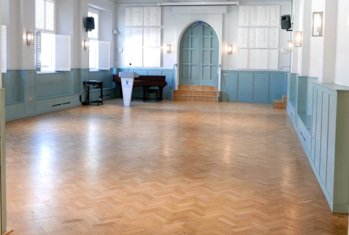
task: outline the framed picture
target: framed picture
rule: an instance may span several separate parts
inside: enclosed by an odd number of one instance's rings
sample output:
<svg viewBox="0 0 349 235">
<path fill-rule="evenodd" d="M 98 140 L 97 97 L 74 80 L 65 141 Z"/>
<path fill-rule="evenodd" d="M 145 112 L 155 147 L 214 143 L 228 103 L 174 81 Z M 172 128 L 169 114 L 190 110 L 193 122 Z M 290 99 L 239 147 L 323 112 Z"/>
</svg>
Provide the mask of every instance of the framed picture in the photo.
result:
<svg viewBox="0 0 349 235">
<path fill-rule="evenodd" d="M 322 37 L 323 35 L 323 12 L 313 12 L 312 36 L 315 37 Z"/>
</svg>

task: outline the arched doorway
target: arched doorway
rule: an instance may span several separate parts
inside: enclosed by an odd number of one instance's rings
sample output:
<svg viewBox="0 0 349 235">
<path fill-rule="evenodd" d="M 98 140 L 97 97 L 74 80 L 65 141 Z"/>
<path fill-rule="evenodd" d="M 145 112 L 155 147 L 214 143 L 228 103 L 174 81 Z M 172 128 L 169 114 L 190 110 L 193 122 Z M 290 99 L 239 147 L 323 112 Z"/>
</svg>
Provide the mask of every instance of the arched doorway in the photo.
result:
<svg viewBox="0 0 349 235">
<path fill-rule="evenodd" d="M 219 41 L 215 32 L 211 26 L 204 22 L 198 21 L 189 26 L 183 34 L 180 43 L 179 80 L 179 84 L 217 86 L 218 80 L 219 49 Z"/>
</svg>

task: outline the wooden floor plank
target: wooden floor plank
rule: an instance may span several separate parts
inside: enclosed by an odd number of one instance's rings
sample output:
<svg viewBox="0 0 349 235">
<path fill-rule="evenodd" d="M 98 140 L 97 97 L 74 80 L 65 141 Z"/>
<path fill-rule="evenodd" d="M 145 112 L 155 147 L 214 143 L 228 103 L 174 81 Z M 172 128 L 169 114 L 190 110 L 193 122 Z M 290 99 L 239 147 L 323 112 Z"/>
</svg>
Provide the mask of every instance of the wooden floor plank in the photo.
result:
<svg viewBox="0 0 349 235">
<path fill-rule="evenodd" d="M 347 234 L 347 215 L 332 215 L 284 110 L 273 110 L 272 106 L 234 103 L 147 103 L 135 102 L 131 108 L 123 108 L 120 100 L 108 101 L 102 106 L 86 106 L 7 123 L 8 211 L 9 228 L 14 228 L 13 235 L 57 235 L 96 234 L 100 235 L 167 234 L 209 235 L 218 234 Z"/>
</svg>

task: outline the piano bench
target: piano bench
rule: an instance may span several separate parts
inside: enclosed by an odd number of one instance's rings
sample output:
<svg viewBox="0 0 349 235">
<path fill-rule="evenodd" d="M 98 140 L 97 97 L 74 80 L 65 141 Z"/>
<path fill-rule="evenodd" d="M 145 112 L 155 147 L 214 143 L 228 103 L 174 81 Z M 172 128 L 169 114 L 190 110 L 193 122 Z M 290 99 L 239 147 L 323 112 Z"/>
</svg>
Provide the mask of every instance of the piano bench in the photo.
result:
<svg viewBox="0 0 349 235">
<path fill-rule="evenodd" d="M 155 97 L 156 101 L 160 101 L 160 93 L 159 89 L 153 88 L 148 88 L 146 94 L 146 100 L 149 100 L 149 94 L 155 94 Z"/>
</svg>

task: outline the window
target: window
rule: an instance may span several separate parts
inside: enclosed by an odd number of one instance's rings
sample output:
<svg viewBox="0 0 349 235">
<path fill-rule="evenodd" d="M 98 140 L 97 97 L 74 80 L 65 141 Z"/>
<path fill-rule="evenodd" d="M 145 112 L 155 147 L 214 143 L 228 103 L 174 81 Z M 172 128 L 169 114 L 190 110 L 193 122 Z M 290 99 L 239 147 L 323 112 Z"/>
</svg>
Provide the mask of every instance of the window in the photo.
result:
<svg viewBox="0 0 349 235">
<path fill-rule="evenodd" d="M 130 62 L 133 66 L 146 67 L 161 67 L 161 7 L 127 7 L 125 17 L 125 43 L 124 41 L 125 53 L 124 63 L 129 64 Z"/>
<path fill-rule="evenodd" d="M 94 22 L 95 28 L 94 30 L 88 32 L 89 44 L 89 67 L 90 71 L 107 70 L 111 69 L 110 68 L 110 42 L 106 41 L 100 41 L 99 38 L 99 14 L 100 14 L 98 10 L 93 8 L 89 8 L 88 15 L 89 17 L 93 17 L 94 18 Z"/>
<path fill-rule="evenodd" d="M 88 32 L 89 44 L 89 69 L 92 71 L 97 71 L 98 69 L 98 64 L 99 52 L 98 48 L 99 30 L 99 11 L 95 9 L 91 8 L 89 8 L 88 15 L 89 17 L 93 17 L 94 19 L 94 24 L 95 28 L 91 31 Z"/>
<path fill-rule="evenodd" d="M 37 30 L 49 31 L 54 32 L 55 30 L 55 1 L 53 0 L 36 0 L 36 9 L 35 16 L 36 20 L 35 24 Z"/>
<path fill-rule="evenodd" d="M 94 18 L 94 22 L 95 28 L 94 30 L 88 32 L 88 38 L 90 39 L 94 39 L 98 40 L 99 36 L 99 11 L 95 9 L 91 8 L 89 8 L 88 15 L 89 17 L 93 17 Z"/>
<path fill-rule="evenodd" d="M 42 72 L 69 71 L 70 69 L 70 36 L 65 35 L 61 35 L 55 34 L 55 0 L 36 0 L 35 24 L 36 26 L 36 65 L 37 71 Z"/>
</svg>

